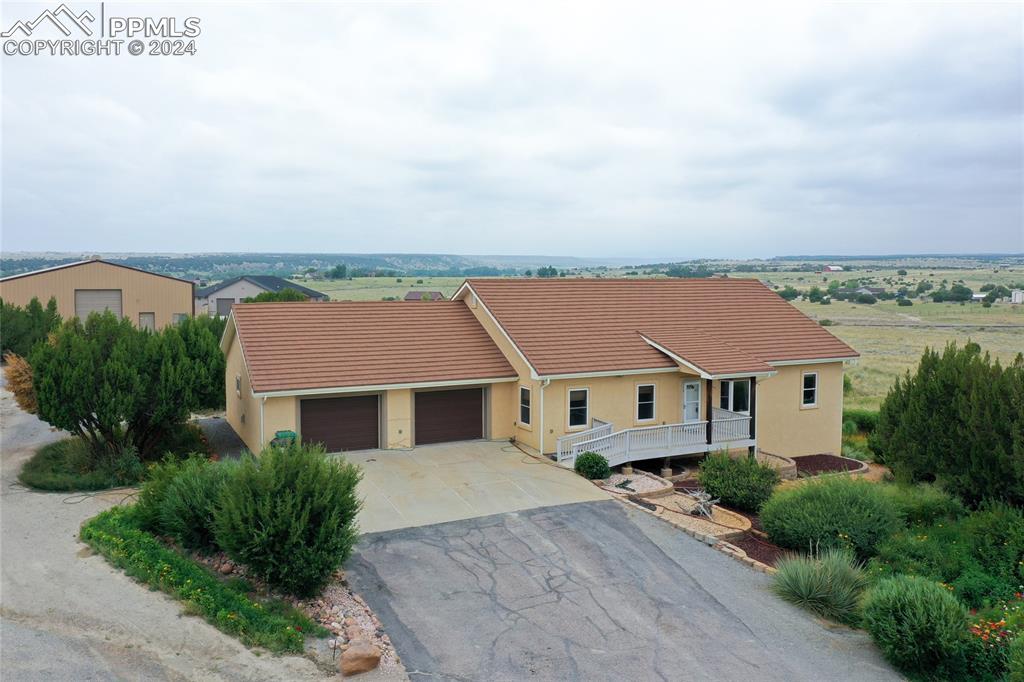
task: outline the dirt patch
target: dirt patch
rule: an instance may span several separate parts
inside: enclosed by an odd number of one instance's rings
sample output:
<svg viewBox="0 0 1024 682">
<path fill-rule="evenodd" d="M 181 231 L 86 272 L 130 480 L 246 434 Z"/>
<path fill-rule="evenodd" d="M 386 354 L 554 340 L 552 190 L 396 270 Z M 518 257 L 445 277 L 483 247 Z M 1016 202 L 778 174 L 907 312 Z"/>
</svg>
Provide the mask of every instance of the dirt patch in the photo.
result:
<svg viewBox="0 0 1024 682">
<path fill-rule="evenodd" d="M 817 454 L 792 458 L 796 464 L 800 476 L 814 476 L 827 473 L 833 473 L 855 471 L 863 468 L 863 463 L 855 460 L 828 454 Z"/>
</svg>

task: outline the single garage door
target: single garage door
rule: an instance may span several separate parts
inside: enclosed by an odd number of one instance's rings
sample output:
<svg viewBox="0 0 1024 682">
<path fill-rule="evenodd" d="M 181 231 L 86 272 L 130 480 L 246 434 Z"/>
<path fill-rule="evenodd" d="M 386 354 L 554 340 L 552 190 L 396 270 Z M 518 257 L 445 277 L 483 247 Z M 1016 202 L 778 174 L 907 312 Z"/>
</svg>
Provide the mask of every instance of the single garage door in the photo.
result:
<svg viewBox="0 0 1024 682">
<path fill-rule="evenodd" d="M 120 289 L 114 290 L 75 290 L 75 313 L 78 318 L 84 321 L 91 312 L 101 313 L 105 310 L 111 310 L 119 319 L 122 315 L 122 293 Z"/>
<path fill-rule="evenodd" d="M 415 441 L 417 445 L 464 440 L 478 439 L 483 437 L 483 388 L 419 392 L 415 394 Z"/>
<path fill-rule="evenodd" d="M 314 399 L 303 399 L 300 406 L 301 438 L 304 443 L 322 443 L 328 452 L 374 449 L 379 447 L 379 397 L 375 395 Z"/>
</svg>

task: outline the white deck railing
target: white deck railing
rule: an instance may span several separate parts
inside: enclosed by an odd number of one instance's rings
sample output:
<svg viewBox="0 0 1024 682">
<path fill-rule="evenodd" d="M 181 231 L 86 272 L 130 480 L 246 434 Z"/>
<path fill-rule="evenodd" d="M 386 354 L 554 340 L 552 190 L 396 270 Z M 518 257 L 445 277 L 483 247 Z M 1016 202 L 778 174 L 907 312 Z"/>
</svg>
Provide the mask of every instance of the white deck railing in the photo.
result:
<svg viewBox="0 0 1024 682">
<path fill-rule="evenodd" d="M 573 446 L 578 443 L 587 441 L 609 435 L 613 432 L 613 427 L 610 422 L 606 422 L 597 418 L 593 418 L 589 429 L 564 436 L 558 438 L 556 442 L 556 460 L 560 462 L 570 458 L 575 459 L 575 456 L 570 454 Z"/>
<path fill-rule="evenodd" d="M 707 438 L 707 422 L 703 421 L 624 429 L 584 439 L 574 438 L 564 449 L 560 447 L 558 461 L 572 463 L 579 454 L 590 451 L 603 455 L 612 467 L 632 461 L 698 453 L 711 450 L 715 445 L 725 446 L 731 443 L 753 441 L 750 437 L 750 416 L 717 409 L 713 412 L 711 444 Z M 578 436 L 588 432 L 581 432 Z"/>
</svg>

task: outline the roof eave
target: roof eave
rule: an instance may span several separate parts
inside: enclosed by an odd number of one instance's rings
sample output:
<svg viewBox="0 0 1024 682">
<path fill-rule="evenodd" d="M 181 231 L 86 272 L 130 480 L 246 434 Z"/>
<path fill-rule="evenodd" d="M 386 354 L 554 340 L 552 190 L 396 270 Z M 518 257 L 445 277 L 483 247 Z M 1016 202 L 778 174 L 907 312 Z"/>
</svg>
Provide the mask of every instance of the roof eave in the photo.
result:
<svg viewBox="0 0 1024 682">
<path fill-rule="evenodd" d="M 336 387 L 308 388 L 285 389 L 272 391 L 253 391 L 253 395 L 258 398 L 311 396 L 344 393 L 356 393 L 375 392 L 391 390 L 430 388 L 462 386 L 472 386 L 486 384 L 504 383 L 518 380 L 519 376 L 507 376 L 494 378 L 475 378 L 450 380 L 364 385 Z"/>
</svg>

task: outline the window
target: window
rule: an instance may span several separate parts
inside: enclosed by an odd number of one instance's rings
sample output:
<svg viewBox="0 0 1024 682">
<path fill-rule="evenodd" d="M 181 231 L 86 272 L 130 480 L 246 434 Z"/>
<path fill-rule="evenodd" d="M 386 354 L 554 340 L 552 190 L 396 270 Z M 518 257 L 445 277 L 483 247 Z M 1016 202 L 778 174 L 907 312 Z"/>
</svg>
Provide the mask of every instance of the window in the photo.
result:
<svg viewBox="0 0 1024 682">
<path fill-rule="evenodd" d="M 140 329 L 151 331 L 155 331 L 155 313 L 151 312 L 139 312 L 139 325 Z"/>
<path fill-rule="evenodd" d="M 721 409 L 728 410 L 734 412 L 748 414 L 750 407 L 750 379 L 742 379 L 740 380 L 724 380 L 721 382 L 720 405 Z"/>
<path fill-rule="evenodd" d="M 650 384 L 646 385 L 637 385 L 637 401 L 636 414 L 637 421 L 649 421 L 655 419 L 655 385 Z"/>
<path fill-rule="evenodd" d="M 236 375 L 235 380 L 236 393 L 240 398 L 241 388 L 241 384 L 240 375 Z"/>
<path fill-rule="evenodd" d="M 519 420 L 521 424 L 527 425 L 531 425 L 531 389 L 524 387 L 520 387 L 519 395 L 520 399 L 520 416 Z"/>
<path fill-rule="evenodd" d="M 172 313 L 172 322 L 176 325 L 181 323 L 188 319 L 189 315 L 185 313 Z"/>
<path fill-rule="evenodd" d="M 802 381 L 802 407 L 817 407 L 817 372 L 809 372 L 803 374 Z"/>
<path fill-rule="evenodd" d="M 570 389 L 568 396 L 568 427 L 575 428 L 585 427 L 589 420 L 588 409 L 589 389 Z"/>
</svg>

